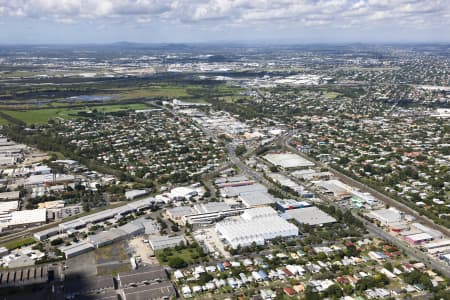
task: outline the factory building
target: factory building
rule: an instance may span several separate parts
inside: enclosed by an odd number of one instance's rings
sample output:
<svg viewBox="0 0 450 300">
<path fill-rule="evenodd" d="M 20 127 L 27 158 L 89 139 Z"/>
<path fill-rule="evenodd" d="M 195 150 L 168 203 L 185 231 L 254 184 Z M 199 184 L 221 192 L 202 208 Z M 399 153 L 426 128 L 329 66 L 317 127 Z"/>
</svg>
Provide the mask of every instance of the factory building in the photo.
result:
<svg viewBox="0 0 450 300">
<path fill-rule="evenodd" d="M 84 253 L 88 252 L 94 249 L 94 247 L 91 243 L 85 242 L 80 242 L 67 246 L 63 246 L 59 247 L 59 250 L 65 254 L 66 258 L 66 259 L 77 256 Z"/>
<path fill-rule="evenodd" d="M 254 184 L 238 186 L 228 186 L 220 189 L 220 194 L 221 192 L 222 197 L 238 197 L 238 196 L 250 193 L 261 192 L 266 192 L 267 194 L 267 189 L 264 185 L 257 183 Z"/>
<path fill-rule="evenodd" d="M 311 226 L 327 224 L 328 223 L 332 223 L 336 222 L 336 219 L 332 217 L 318 208 L 314 206 L 312 207 L 307 207 L 296 209 L 286 211 L 284 215 L 285 219 L 295 219 L 298 223 L 311 225 Z"/>
<path fill-rule="evenodd" d="M 269 207 L 262 207 L 246 210 L 238 221 L 224 221 L 216 224 L 216 230 L 219 234 L 231 247 L 235 249 L 239 246 L 244 247 L 249 246 L 253 243 L 259 245 L 263 245 L 268 240 L 278 237 L 290 237 L 298 235 L 298 228 L 285 220 L 279 217 L 275 210 Z"/>
<path fill-rule="evenodd" d="M 57 227 L 53 227 L 51 228 L 37 232 L 33 234 L 33 237 L 38 240 L 41 241 L 48 239 L 49 237 L 57 235 L 59 232 L 59 228 Z"/>
<path fill-rule="evenodd" d="M 328 194 L 332 196 L 337 200 L 339 201 L 351 198 L 352 194 L 351 191 L 352 190 L 349 186 L 338 180 L 329 180 L 325 181 L 318 181 L 312 182 L 317 186 L 326 194 Z"/>
<path fill-rule="evenodd" d="M 13 200 L 19 200 L 20 198 L 20 192 L 18 191 L 12 191 L 10 192 L 4 192 L 0 193 L 0 201 Z"/>
<path fill-rule="evenodd" d="M 289 170 L 306 168 L 314 166 L 315 164 L 310 161 L 307 160 L 296 154 L 292 153 L 269 153 L 264 156 L 264 159 L 274 165 L 282 168 L 285 170 Z"/>
<path fill-rule="evenodd" d="M 4 270 L 0 272 L 0 288 L 13 287 L 22 287 L 28 285 L 44 283 L 48 282 L 49 278 L 49 271 L 48 266 L 38 266 L 34 267 L 23 268 L 10 270 Z"/>
<path fill-rule="evenodd" d="M 157 223 L 152 220 L 148 220 L 144 218 L 140 218 L 117 228 L 113 228 L 107 231 L 104 231 L 94 235 L 90 235 L 87 239 L 87 241 L 97 248 L 110 244 L 114 242 L 132 237 L 138 235 L 146 233 L 154 233 L 155 225 L 157 228 Z M 153 232 L 148 232 L 149 229 Z"/>
<path fill-rule="evenodd" d="M 184 218 L 185 216 L 193 214 L 194 212 L 193 208 L 192 208 L 188 206 L 180 206 L 178 207 L 170 208 L 166 210 L 166 213 L 169 218 L 176 223 L 184 225 Z"/>
<path fill-rule="evenodd" d="M 13 211 L 9 213 L 1 215 L 0 220 L 0 232 L 4 228 L 8 228 L 22 226 L 27 226 L 45 224 L 47 220 L 47 209 L 34 209 L 32 210 Z"/>
<path fill-rule="evenodd" d="M 151 247 L 154 251 L 163 249 L 168 248 L 172 248 L 176 246 L 180 245 L 180 243 L 186 243 L 185 237 L 181 236 L 176 236 L 172 237 L 166 236 L 160 236 L 162 237 L 157 237 L 149 239 L 149 242 Z"/>
<path fill-rule="evenodd" d="M 391 208 L 387 209 L 381 209 L 372 211 L 366 215 L 369 217 L 378 220 L 382 225 L 386 225 L 387 226 L 394 223 L 398 223 L 401 222 L 403 218 L 402 214 L 403 213 L 398 210 L 394 208 Z"/>
<path fill-rule="evenodd" d="M 115 208 L 102 211 L 76 219 L 75 220 L 62 223 L 59 226 L 59 230 L 62 232 L 66 232 L 71 229 L 76 229 L 84 227 L 88 224 L 95 223 L 116 217 L 120 217 L 127 214 L 131 212 L 138 211 L 149 208 L 156 200 L 153 198 L 147 198 L 137 201 L 131 202 L 123 206 Z"/>
<path fill-rule="evenodd" d="M 295 209 L 308 207 L 312 206 L 312 204 L 308 202 L 303 201 L 299 201 L 291 199 L 285 199 L 281 200 L 277 200 L 275 205 L 277 210 L 281 211 L 282 212 L 286 212 L 284 211 Z"/>
<path fill-rule="evenodd" d="M 275 203 L 275 200 L 273 196 L 266 192 L 250 192 L 252 193 L 248 193 L 240 195 L 239 195 L 238 199 L 247 207 L 253 207 L 264 206 Z"/>
<path fill-rule="evenodd" d="M 431 241 L 433 240 L 433 236 L 427 233 L 417 233 L 419 234 L 415 234 L 407 236 L 405 238 L 408 242 L 414 245 L 416 245 Z"/>
</svg>

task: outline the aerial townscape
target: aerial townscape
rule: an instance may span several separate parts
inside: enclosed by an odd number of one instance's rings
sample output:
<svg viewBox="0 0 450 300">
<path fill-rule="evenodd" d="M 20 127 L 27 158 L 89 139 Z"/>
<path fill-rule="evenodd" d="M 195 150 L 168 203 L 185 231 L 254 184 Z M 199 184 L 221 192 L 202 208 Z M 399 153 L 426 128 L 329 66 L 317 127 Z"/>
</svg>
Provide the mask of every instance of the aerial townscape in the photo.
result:
<svg viewBox="0 0 450 300">
<path fill-rule="evenodd" d="M 0 299 L 81 299 L 104 300 L 192 299 L 307 299 L 359 300 L 364 299 L 450 299 L 450 32 L 444 23 L 428 24 L 446 31 L 429 41 L 421 30 L 415 36 L 413 16 L 423 25 L 421 1 L 397 0 L 405 10 L 391 9 L 408 24 L 410 42 L 404 42 L 399 31 L 382 27 L 401 43 L 373 34 L 374 42 L 336 39 L 332 31 L 321 31 L 323 42 L 305 33 L 304 42 L 263 42 L 256 29 L 254 41 L 248 38 L 229 17 L 261 25 L 270 18 L 259 14 L 272 12 L 274 25 L 291 15 L 307 18 L 294 26 L 322 26 L 330 13 L 336 12 L 335 27 L 349 33 L 343 23 L 353 15 L 361 20 L 362 11 L 379 10 L 366 18 L 374 20 L 389 11 L 389 3 L 378 6 L 363 0 L 357 5 L 354 1 L 300 1 L 309 14 L 323 4 L 324 14 L 311 19 L 292 1 L 275 4 L 225 1 L 207 6 L 172 1 L 147 7 L 146 1 L 97 1 L 80 0 L 78 9 L 67 1 L 0 3 L 0 26 L 15 26 L 20 20 L 30 25 L 12 30 L 0 29 Z M 158 36 L 171 27 L 168 17 L 178 18 L 178 22 L 206 32 L 223 32 L 223 40 L 233 40 L 227 32 L 202 26 L 226 24 L 239 40 L 229 43 L 205 33 L 204 40 L 183 40 L 184 28 L 171 31 L 176 42 L 112 42 L 99 37 L 129 39 L 141 34 L 142 26 L 162 26 Z M 450 4 L 438 1 L 431 3 L 428 13 L 450 19 Z M 62 40 L 30 34 L 44 27 Z M 113 37 L 104 32 L 102 26 L 112 26 L 118 33 Z M 95 27 L 98 32 L 75 33 L 85 26 Z M 277 28 L 263 30 L 276 41 Z M 11 37 L 23 34 L 24 41 Z M 124 20 L 134 15 L 139 21 Z"/>
</svg>

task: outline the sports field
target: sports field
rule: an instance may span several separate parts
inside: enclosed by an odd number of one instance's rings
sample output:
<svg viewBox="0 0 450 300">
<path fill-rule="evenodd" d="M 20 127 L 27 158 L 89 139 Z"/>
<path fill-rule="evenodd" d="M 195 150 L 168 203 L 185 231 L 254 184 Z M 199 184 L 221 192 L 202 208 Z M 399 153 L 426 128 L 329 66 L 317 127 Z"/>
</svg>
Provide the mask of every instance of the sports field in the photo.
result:
<svg viewBox="0 0 450 300">
<path fill-rule="evenodd" d="M 113 105 L 95 106 L 91 106 L 83 108 L 78 107 L 76 108 L 72 108 L 68 107 L 64 108 L 37 109 L 31 110 L 4 110 L 3 113 L 8 115 L 13 118 L 17 120 L 25 122 L 27 124 L 46 124 L 50 119 L 57 118 L 69 119 L 73 118 L 77 118 L 82 117 L 77 114 L 80 112 L 86 112 L 94 110 L 105 113 L 112 112 L 127 110 L 145 109 L 149 107 L 141 102 L 136 104 L 121 104 Z M 0 125 L 6 121 L 4 119 L 0 119 Z"/>
</svg>

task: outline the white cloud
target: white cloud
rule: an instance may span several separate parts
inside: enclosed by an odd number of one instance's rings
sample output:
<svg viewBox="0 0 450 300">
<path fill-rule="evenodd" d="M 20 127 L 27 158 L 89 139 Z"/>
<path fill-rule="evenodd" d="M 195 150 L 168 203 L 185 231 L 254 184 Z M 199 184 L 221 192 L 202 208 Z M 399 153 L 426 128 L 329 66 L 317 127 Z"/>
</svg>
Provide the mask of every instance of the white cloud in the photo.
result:
<svg viewBox="0 0 450 300">
<path fill-rule="evenodd" d="M 334 26 L 338 28 L 388 21 L 400 25 L 407 25 L 408 21 L 413 25 L 418 26 L 448 23 L 448 16 L 450 12 L 450 1 L 445 0 L 298 0 L 128 0 L 0 0 L 0 16 L 53 20 L 57 22 L 68 23 L 76 23 L 85 20 L 115 20 L 120 19 L 124 22 L 135 23 L 149 22 L 156 20 L 168 22 L 191 23 L 197 24 L 214 22 L 214 25 L 257 24 L 265 23 L 269 25 L 287 23 L 296 23 L 308 26 Z"/>
</svg>

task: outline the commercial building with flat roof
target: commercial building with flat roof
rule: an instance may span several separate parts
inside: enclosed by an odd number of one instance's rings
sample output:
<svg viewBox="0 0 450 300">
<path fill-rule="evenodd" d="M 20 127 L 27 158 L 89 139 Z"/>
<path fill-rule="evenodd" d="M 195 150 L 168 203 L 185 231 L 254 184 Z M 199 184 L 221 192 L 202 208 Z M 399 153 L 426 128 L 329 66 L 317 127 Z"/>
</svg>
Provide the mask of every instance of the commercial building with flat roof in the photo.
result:
<svg viewBox="0 0 450 300">
<path fill-rule="evenodd" d="M 296 209 L 291 210 L 287 210 L 284 216 L 287 219 L 295 219 L 298 223 L 312 225 L 312 226 L 317 225 L 321 225 L 329 223 L 333 223 L 337 220 L 318 208 L 314 206 L 312 207 L 307 207 Z"/>
<path fill-rule="evenodd" d="M 312 206 L 312 204 L 308 202 L 303 201 L 299 201 L 292 199 L 282 199 L 284 200 L 280 200 L 276 201 L 276 208 L 280 211 L 284 212 L 288 210 L 301 208 L 308 207 Z"/>
<path fill-rule="evenodd" d="M 398 210 L 394 208 L 390 208 L 388 209 L 384 209 L 374 210 L 367 214 L 369 217 L 378 220 L 381 224 L 385 225 L 389 225 L 393 223 L 398 223 L 402 221 L 402 213 Z"/>
<path fill-rule="evenodd" d="M 243 204 L 247 207 L 253 207 L 264 206 L 266 205 L 275 203 L 275 199 L 273 196 L 266 192 L 251 192 L 253 193 L 248 193 L 240 195 L 239 195 L 238 199 L 242 201 Z"/>
<path fill-rule="evenodd" d="M 71 229 L 77 229 L 85 226 L 90 223 L 95 223 L 109 219 L 118 216 L 122 216 L 129 213 L 134 211 L 138 211 L 149 208 L 156 200 L 150 197 L 148 198 L 132 202 L 120 207 L 109 209 L 92 214 L 70 221 L 59 224 L 59 229 L 64 232 Z"/>
<path fill-rule="evenodd" d="M 276 211 L 270 207 L 260 207 L 246 210 L 241 216 L 240 220 L 234 221 L 230 221 L 226 220 L 217 224 L 215 228 L 222 238 L 234 249 L 240 246 L 250 246 L 253 242 L 259 245 L 263 245 L 267 239 L 268 240 L 278 237 L 289 237 L 298 235 L 298 228 L 294 225 L 279 217 Z"/>
<path fill-rule="evenodd" d="M 38 284 L 48 282 L 49 276 L 49 271 L 48 267 L 44 265 L 45 266 L 39 266 L 24 268 L 17 269 L 5 270 L 0 271 L 0 288 L 13 287 L 20 287 L 28 285 Z"/>
<path fill-rule="evenodd" d="M 59 250 L 65 254 L 66 258 L 69 258 L 80 255 L 80 254 L 88 252 L 94 249 L 94 247 L 91 243 L 85 242 L 80 242 L 67 246 L 63 246 L 59 247 Z"/>
<path fill-rule="evenodd" d="M 341 200 L 349 198 L 352 196 L 351 189 L 349 186 L 338 180 L 328 180 L 326 181 L 315 181 L 314 184 L 320 188 L 324 193 L 330 194 L 338 200 Z"/>
<path fill-rule="evenodd" d="M 231 247 L 235 249 L 239 246 L 244 247 L 249 246 L 253 243 L 259 245 L 263 245 L 267 239 L 268 240 L 278 237 L 289 237 L 298 235 L 298 229 L 295 225 L 291 224 L 278 216 L 274 217 L 264 217 L 247 220 L 243 219 L 239 221 L 229 222 L 226 221 L 216 224 L 216 230 L 222 238 L 224 238 Z"/>
<path fill-rule="evenodd" d="M 20 198 L 20 191 L 13 191 L 9 192 L 4 192 L 0 193 L 0 201 L 11 200 L 19 200 Z"/>
<path fill-rule="evenodd" d="M 33 237 L 38 240 L 41 241 L 45 240 L 52 236 L 57 235 L 59 232 L 59 228 L 57 227 L 53 227 L 51 228 L 37 232 L 33 234 Z"/>
<path fill-rule="evenodd" d="M 280 167 L 287 170 L 288 169 L 298 169 L 311 167 L 315 165 L 313 162 L 309 161 L 298 155 L 293 153 L 269 153 L 264 156 L 264 160 L 265 159 L 272 164 Z"/>
<path fill-rule="evenodd" d="M 124 290 L 124 300 L 137 300 L 160 299 L 169 299 L 176 298 L 176 291 L 173 285 L 170 281 L 164 281 L 166 282 L 157 283 L 149 285 L 144 285 L 136 287 L 126 288 Z"/>
<path fill-rule="evenodd" d="M 2 215 L 0 219 L 0 231 L 2 227 L 3 228 L 19 226 L 29 226 L 34 225 L 45 224 L 47 219 L 47 209 L 34 209 L 30 210 L 12 211 L 11 213 Z"/>
<path fill-rule="evenodd" d="M 15 211 L 19 209 L 19 201 L 17 200 L 13 200 L 15 201 L 8 201 L 0 202 L 0 215 L 8 214 L 9 213 L 13 211 Z"/>
<path fill-rule="evenodd" d="M 210 213 L 223 211 L 232 209 L 231 208 L 230 205 L 224 202 L 210 202 L 206 203 L 203 203 L 195 205 L 194 208 L 197 212 L 198 213 L 202 214 L 203 213 Z"/>
<path fill-rule="evenodd" d="M 180 207 L 168 208 L 166 211 L 167 216 L 173 221 L 181 224 L 184 223 L 183 218 L 183 217 L 193 214 L 194 212 L 193 208 L 192 208 L 188 206 L 178 206 Z"/>
<path fill-rule="evenodd" d="M 419 244 L 433 240 L 433 236 L 427 233 L 420 233 L 411 235 L 405 237 L 405 241 L 406 240 L 412 244 L 417 245 L 415 244 Z"/>
<path fill-rule="evenodd" d="M 221 195 L 224 197 L 237 197 L 244 194 L 258 192 L 268 192 L 267 188 L 264 185 L 257 183 L 253 184 L 240 186 L 231 186 L 220 189 Z"/>
<path fill-rule="evenodd" d="M 450 239 L 446 239 L 442 240 L 436 241 L 428 243 L 421 245 L 428 250 L 449 246 L 450 246 Z"/>
<path fill-rule="evenodd" d="M 70 278 L 70 280 L 64 280 L 64 294 L 66 298 L 73 299 L 78 299 L 77 296 L 97 296 L 99 297 L 94 299 L 103 299 L 104 296 L 109 297 L 110 293 L 108 292 L 114 291 L 114 281 L 112 276 L 108 275 L 102 276 L 95 276 L 75 278 Z"/>
<path fill-rule="evenodd" d="M 266 206 L 262 206 L 264 207 L 259 207 L 248 209 L 241 215 L 241 218 L 245 220 L 251 220 L 259 218 L 272 217 L 277 217 L 278 215 L 277 211 L 275 211 L 272 207 Z"/>
<path fill-rule="evenodd" d="M 163 236 L 159 237 L 149 238 L 149 243 L 151 247 L 154 251 L 163 249 L 168 248 L 172 248 L 181 244 L 179 243 L 186 243 L 184 236 L 176 236 L 172 237 L 167 236 Z"/>
<path fill-rule="evenodd" d="M 150 284 L 155 282 L 162 281 L 167 279 L 167 274 L 165 270 L 162 266 L 156 265 L 151 266 L 142 268 L 142 269 L 132 271 L 124 273 L 118 273 L 118 280 L 122 288 L 126 288 L 132 285 Z"/>
</svg>

